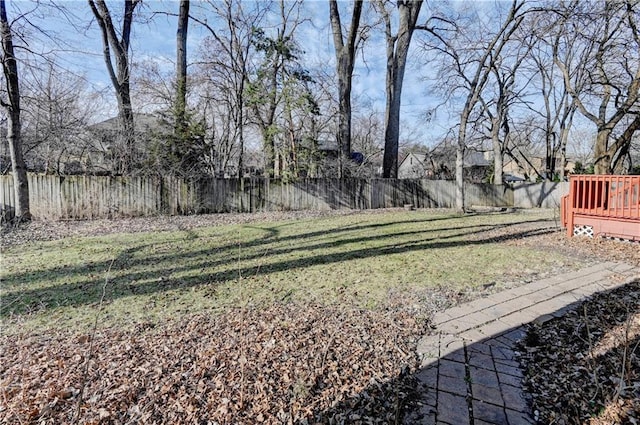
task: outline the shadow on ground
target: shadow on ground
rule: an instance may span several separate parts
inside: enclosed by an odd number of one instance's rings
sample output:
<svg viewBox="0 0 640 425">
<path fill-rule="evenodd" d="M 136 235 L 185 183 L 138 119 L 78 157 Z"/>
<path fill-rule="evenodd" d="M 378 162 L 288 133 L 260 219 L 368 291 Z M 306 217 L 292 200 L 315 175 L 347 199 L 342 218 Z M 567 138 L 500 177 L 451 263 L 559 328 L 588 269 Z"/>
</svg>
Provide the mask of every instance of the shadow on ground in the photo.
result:
<svg viewBox="0 0 640 425">
<path fill-rule="evenodd" d="M 640 279 L 613 290 L 601 292 L 583 301 L 574 303 L 554 313 L 555 318 L 540 324 L 535 321 L 458 349 L 410 373 L 404 368 L 394 380 L 371 386 L 328 411 L 315 412 L 314 419 L 320 423 L 384 423 L 461 425 L 470 424 L 512 425 L 563 422 L 567 424 L 583 424 L 600 414 L 600 423 L 634 423 L 629 418 L 637 419 L 640 412 L 640 388 L 636 385 L 640 380 L 640 355 L 631 353 L 640 346 L 640 333 L 636 326 L 635 333 L 627 339 L 616 330 L 628 324 L 640 311 Z M 604 314 L 597 328 L 588 328 L 594 314 Z M 612 377 L 623 376 L 625 390 L 621 392 L 621 383 Z M 539 410 L 540 417 L 534 419 L 533 410 Z M 610 305 L 611 309 L 603 311 L 602 305 Z M 604 346 L 594 354 L 594 347 Z"/>
<path fill-rule="evenodd" d="M 152 255 L 142 255 L 150 246 L 143 241 L 138 245 L 120 251 L 115 259 L 74 266 L 55 266 L 27 273 L 7 274 L 3 275 L 3 286 L 6 291 L 0 311 L 0 318 L 65 306 L 93 305 L 100 299 L 106 270 L 113 270 L 106 299 L 113 300 L 133 295 L 144 295 L 205 285 L 219 285 L 234 281 L 240 276 L 263 276 L 278 272 L 316 266 L 418 251 L 487 244 L 498 242 L 494 236 L 484 236 L 485 232 L 500 229 L 514 229 L 501 237 L 500 241 L 517 240 L 533 236 L 554 232 L 556 228 L 543 226 L 549 220 L 526 220 L 498 225 L 476 224 L 451 228 L 446 226 L 446 222 L 459 216 L 447 216 L 386 223 L 356 224 L 327 232 L 311 231 L 293 236 L 280 236 L 281 227 L 288 224 L 279 224 L 260 226 L 265 234 L 241 245 L 232 243 L 193 250 L 181 250 L 172 249 Z M 430 230 L 417 230 L 400 233 L 360 236 L 350 233 L 368 230 L 377 230 L 399 224 L 414 223 L 431 223 L 435 221 L 442 222 L 443 226 Z M 295 258 L 272 261 L 257 266 L 252 264 L 241 267 L 228 267 L 240 258 L 244 264 L 264 258 L 297 253 Z M 353 246 L 335 253 L 312 253 L 316 251 L 348 245 Z M 539 224 L 537 229 L 516 231 L 517 226 L 524 223 Z M 376 242 L 378 246 L 358 248 L 358 244 Z M 328 238 L 309 244 L 305 244 L 306 240 L 319 237 Z M 280 246 L 274 250 L 266 245 L 275 241 Z M 399 243 L 393 239 L 403 235 L 406 242 Z M 189 276 L 172 278 L 176 273 Z M 196 238 L 197 235 L 187 234 L 185 238 Z M 69 283 L 47 284 L 60 281 Z"/>
</svg>

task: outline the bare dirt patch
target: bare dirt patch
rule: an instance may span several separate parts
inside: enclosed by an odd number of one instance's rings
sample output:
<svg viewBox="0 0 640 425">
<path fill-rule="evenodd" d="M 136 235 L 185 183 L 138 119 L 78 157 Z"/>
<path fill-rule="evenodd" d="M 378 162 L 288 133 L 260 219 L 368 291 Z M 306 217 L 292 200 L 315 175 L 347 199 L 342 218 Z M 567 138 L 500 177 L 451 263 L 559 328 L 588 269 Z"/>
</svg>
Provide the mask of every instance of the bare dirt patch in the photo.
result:
<svg viewBox="0 0 640 425">
<path fill-rule="evenodd" d="M 555 232 L 530 238 L 525 242 L 534 245 L 550 253 L 563 253 L 585 261 L 587 263 L 592 263 L 596 261 L 603 261 L 624 262 L 632 265 L 636 265 L 640 266 L 640 243 L 636 242 L 624 241 L 601 238 L 575 237 L 571 238 L 567 237 L 564 229 L 558 229 Z"/>
</svg>

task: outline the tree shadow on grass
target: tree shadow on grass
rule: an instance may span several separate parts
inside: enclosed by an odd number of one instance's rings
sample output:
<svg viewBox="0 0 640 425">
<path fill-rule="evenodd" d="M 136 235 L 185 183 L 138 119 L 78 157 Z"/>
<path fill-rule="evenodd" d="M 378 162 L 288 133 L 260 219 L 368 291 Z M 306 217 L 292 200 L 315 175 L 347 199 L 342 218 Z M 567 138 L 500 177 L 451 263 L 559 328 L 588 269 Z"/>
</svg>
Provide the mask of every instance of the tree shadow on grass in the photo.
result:
<svg viewBox="0 0 640 425">
<path fill-rule="evenodd" d="M 480 245 L 494 242 L 493 239 L 482 239 L 471 241 L 448 241 L 438 238 L 374 248 L 357 249 L 333 254 L 311 256 L 262 265 L 257 270 L 255 266 L 245 267 L 201 275 L 184 277 L 178 279 L 164 278 L 170 274 L 184 270 L 178 267 L 164 268 L 154 273 L 144 272 L 127 273 L 119 276 L 109 283 L 115 288 L 108 298 L 113 299 L 134 295 L 145 295 L 179 288 L 183 289 L 208 283 L 220 284 L 235 280 L 239 276 L 261 276 L 278 272 L 334 263 L 430 249 L 438 249 L 456 247 L 462 245 Z M 43 288 L 22 289 L 11 294 L 12 298 L 24 301 L 11 309 L 3 309 L 2 315 L 18 314 L 28 311 L 31 306 L 45 306 L 52 309 L 59 305 L 74 306 L 96 303 L 100 296 L 102 278 L 97 277 L 83 281 Z M 554 232 L 552 230 L 519 232 L 504 240 L 517 239 Z M 187 270 L 196 270 L 210 267 L 210 263 L 205 262 L 189 266 Z M 115 263 L 122 267 L 126 267 L 126 259 L 131 252 L 119 256 L 125 263 Z M 457 238 L 465 234 L 456 234 Z M 141 283 L 137 283 L 138 280 L 145 280 Z M 10 308 L 12 301 L 8 300 Z"/>
<path fill-rule="evenodd" d="M 513 226 L 519 223 L 508 224 L 459 226 L 453 229 L 442 227 L 426 231 L 420 230 L 396 233 L 390 235 L 350 236 L 347 229 L 341 228 L 333 232 L 308 232 L 304 234 L 279 238 L 276 229 L 267 230 L 267 241 L 261 237 L 241 245 L 242 250 L 252 247 L 256 251 L 248 255 L 239 252 L 239 244 L 231 244 L 194 251 L 174 252 L 141 258 L 135 257 L 145 246 L 135 246 L 121 251 L 115 260 L 95 263 L 89 266 L 59 267 L 31 273 L 5 276 L 6 288 L 18 288 L 4 296 L 0 317 L 4 317 L 66 306 L 94 305 L 100 298 L 105 270 L 112 268 L 114 277 L 110 281 L 109 301 L 133 295 L 146 295 L 177 289 L 183 289 L 208 284 L 219 285 L 234 281 L 240 276 L 263 276 L 279 272 L 310 267 L 426 250 L 449 248 L 467 245 L 481 245 L 496 242 L 492 237 L 464 239 L 483 231 Z M 258 265 L 234 266 L 239 260 L 246 263 L 271 256 L 294 254 L 298 252 L 308 254 Z M 549 228 L 510 233 L 501 240 L 519 239 L 555 231 Z M 337 240 L 297 246 L 295 242 L 324 235 L 340 236 Z M 51 286 L 32 288 L 35 282 L 74 280 L 78 281 Z M 359 231 L 393 225 L 393 223 L 378 224 L 350 227 Z M 274 241 L 280 244 L 284 240 L 290 241 L 290 245 L 275 249 L 263 245 Z M 330 253 L 323 253 L 327 248 L 344 247 L 351 244 L 355 246 Z M 359 248 L 358 243 L 376 242 L 380 246 Z M 394 238 L 401 235 L 407 237 L 408 241 L 398 243 Z M 170 276 L 182 273 L 192 275 L 179 277 Z M 431 220 L 413 220 L 414 223 Z M 445 235 L 438 234 L 445 231 L 450 232 Z"/>
<path fill-rule="evenodd" d="M 377 223 L 362 225 L 358 223 L 329 230 L 314 231 L 288 236 L 281 236 L 281 229 L 288 224 L 277 224 L 260 226 L 248 225 L 241 225 L 242 228 L 259 230 L 266 232 L 264 236 L 240 243 L 230 243 L 218 246 L 214 245 L 200 250 L 190 250 L 186 252 L 177 252 L 172 255 L 164 254 L 156 256 L 149 256 L 136 260 L 136 265 L 141 266 L 158 264 L 159 262 L 168 263 L 175 263 L 188 257 L 198 257 L 212 253 L 221 254 L 232 253 L 236 255 L 239 248 L 247 250 L 273 242 L 284 244 L 288 242 L 292 245 L 297 241 L 332 235 L 337 236 L 344 233 L 377 229 L 403 224 L 431 223 L 437 221 L 459 219 L 459 217 L 450 216 L 382 223 Z M 20 274 L 4 274 L 3 278 L 7 285 L 19 286 L 43 280 L 51 280 L 52 276 L 65 276 L 95 271 L 99 273 L 106 271 L 113 260 L 106 260 L 101 262 L 96 262 L 74 266 L 53 266 L 28 275 Z M 187 240 L 199 239 L 198 235 L 192 231 L 185 231 L 185 237 L 165 240 L 158 244 L 140 244 L 122 251 L 117 257 L 115 263 L 121 267 L 128 266 L 134 253 L 153 248 L 157 245 L 180 244 Z M 209 263 L 213 266 L 227 263 L 230 258 L 225 258 L 215 263 Z M 243 261 L 252 257 L 243 256 Z M 291 252 L 299 249 L 292 248 Z M 283 249 L 279 253 L 286 253 Z M 172 252 L 178 250 L 172 248 Z M 416 234 L 423 233 L 417 231 Z M 304 249 L 309 249 L 305 245 Z M 456 227 L 460 229 L 465 227 Z M 437 231 L 441 229 L 433 229 Z M 259 255 L 255 258 L 263 256 Z"/>
<path fill-rule="evenodd" d="M 223 246 L 172 254 L 146 255 L 142 258 L 135 258 L 135 254 L 151 247 L 153 245 L 140 245 L 121 251 L 114 260 L 107 260 L 84 265 L 56 267 L 34 273 L 6 275 L 7 286 L 17 287 L 54 280 L 70 276 L 104 272 L 112 266 L 114 270 L 135 267 L 152 267 L 162 264 L 164 268 L 154 273 L 163 278 L 170 273 L 178 273 L 198 269 L 202 270 L 226 266 L 231 262 L 246 261 L 261 259 L 266 255 L 273 256 L 290 254 L 303 251 L 307 252 L 340 247 L 352 244 L 376 242 L 391 237 L 424 235 L 425 231 L 408 231 L 406 232 L 396 232 L 391 235 L 379 235 L 355 237 L 345 237 L 330 241 L 301 246 L 290 244 L 285 247 L 272 249 L 268 245 L 272 243 L 282 244 L 282 239 L 274 238 L 272 232 L 265 238 L 260 239 L 263 243 L 259 244 L 254 241 L 247 243 L 228 244 Z M 409 245 L 415 243 L 464 237 L 487 231 L 508 227 L 510 225 L 474 225 L 456 227 L 455 229 L 462 232 L 413 240 Z M 357 252 L 346 251 L 338 254 L 322 254 L 319 258 L 326 258 L 328 263 L 336 262 L 334 258 L 337 255 L 346 260 L 365 258 L 364 249 Z M 149 271 L 129 272 L 126 276 L 130 281 L 150 277 Z M 211 276 L 223 276 L 223 279 L 214 279 L 215 282 L 226 281 L 224 273 L 210 274 L 202 273 L 203 283 L 211 280 Z M 199 263 L 181 266 L 182 261 L 194 258 L 207 258 Z M 312 256 L 308 256 L 311 265 L 319 264 Z M 251 247 L 261 248 L 250 254 L 246 254 Z M 250 267 L 239 271 L 246 273 L 254 269 Z M 394 243 L 390 248 L 403 246 Z M 300 259 L 301 263 L 298 268 L 302 267 L 305 259 Z M 433 229 L 436 232 L 450 229 Z M 269 264 L 262 268 L 271 269 Z M 236 277 L 238 269 L 233 269 Z M 496 241 L 487 239 L 487 243 Z M 274 271 L 283 271 L 281 267 Z M 211 256 L 218 259 L 211 260 Z M 173 248 L 172 252 L 179 251 Z"/>
</svg>

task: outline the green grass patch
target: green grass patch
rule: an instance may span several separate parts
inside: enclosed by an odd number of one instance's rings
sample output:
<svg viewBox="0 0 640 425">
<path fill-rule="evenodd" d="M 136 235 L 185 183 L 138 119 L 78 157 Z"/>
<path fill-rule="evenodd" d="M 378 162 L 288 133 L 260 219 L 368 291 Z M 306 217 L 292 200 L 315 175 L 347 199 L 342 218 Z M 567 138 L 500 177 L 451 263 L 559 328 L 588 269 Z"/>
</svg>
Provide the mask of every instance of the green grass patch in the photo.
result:
<svg viewBox="0 0 640 425">
<path fill-rule="evenodd" d="M 561 256 L 541 255 L 531 247 L 516 247 L 493 239 L 492 233 L 501 228 L 510 230 L 508 240 L 528 236 L 528 230 L 518 230 L 518 224 L 549 219 L 541 214 L 461 215 L 417 211 L 364 214 L 314 219 L 199 228 L 187 231 L 123 234 L 75 238 L 17 246 L 6 249 L 3 258 L 0 315 L 5 333 L 57 327 L 87 329 L 92 325 L 104 289 L 104 303 L 100 321 L 102 326 L 124 326 L 205 311 L 219 311 L 231 306 L 260 305 L 276 302 L 310 302 L 324 304 L 350 304 L 369 308 L 385 305 L 391 291 L 421 291 L 445 287 L 463 291 L 495 281 L 506 281 L 524 267 L 535 273 L 566 260 Z"/>
</svg>

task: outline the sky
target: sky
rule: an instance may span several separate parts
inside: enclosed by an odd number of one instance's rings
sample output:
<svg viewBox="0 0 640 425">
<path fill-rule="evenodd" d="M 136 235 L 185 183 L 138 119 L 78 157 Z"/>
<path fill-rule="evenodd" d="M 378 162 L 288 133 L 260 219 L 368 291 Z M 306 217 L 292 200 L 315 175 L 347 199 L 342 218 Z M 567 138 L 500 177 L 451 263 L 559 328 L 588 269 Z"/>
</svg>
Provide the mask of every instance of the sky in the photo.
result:
<svg viewBox="0 0 640 425">
<path fill-rule="evenodd" d="M 9 20 L 25 13 L 32 24 L 47 33 L 46 37 L 38 30 L 28 27 L 26 39 L 33 50 L 57 50 L 59 65 L 85 77 L 91 88 L 103 92 L 103 103 L 98 107 L 95 122 L 117 115 L 115 96 L 105 68 L 100 31 L 86 0 L 57 0 L 66 13 L 48 8 L 45 1 L 35 10 L 33 0 L 8 0 Z M 426 79 L 433 73 L 433 66 L 429 65 L 420 50 L 417 32 L 413 41 L 403 87 L 402 105 L 401 141 L 406 140 L 431 147 L 441 141 L 455 125 L 457 120 L 456 112 L 449 105 L 445 106 Z M 177 19 L 174 15 L 178 12 L 179 2 L 175 0 L 144 0 L 132 28 L 130 56 L 134 62 L 154 61 L 169 74 L 173 72 L 175 60 L 175 38 Z M 383 120 L 385 107 L 385 90 L 386 44 L 381 28 L 373 30 L 356 62 L 353 91 L 355 113 L 365 114 L 374 109 Z M 333 73 L 335 62 L 333 39 L 329 23 L 329 8 L 327 0 L 305 0 L 303 15 L 308 18 L 299 28 L 297 36 L 305 52 L 303 62 L 307 67 L 320 66 Z M 209 32 L 196 22 L 190 21 L 188 36 L 188 61 L 193 62 L 203 39 Z M 191 13 L 203 19 L 204 2 L 192 0 Z M 418 22 L 425 22 L 431 7 L 439 5 L 436 1 L 424 5 Z M 494 2 L 475 1 L 472 7 L 481 14 L 484 7 L 495 6 Z M 121 13 L 122 0 L 107 2 L 114 15 Z M 471 2 L 440 3 L 455 7 L 467 7 Z M 437 105 L 438 109 L 432 120 L 425 118 Z M 350 13 L 342 14 L 343 25 L 350 20 Z M 340 1 L 340 7 L 347 8 L 352 2 Z M 213 27 L 215 19 L 209 15 L 208 21 Z M 134 108 L 145 105 L 137 105 L 134 97 Z"/>
<path fill-rule="evenodd" d="M 101 110 L 102 119 L 116 114 L 115 101 L 103 59 L 101 35 L 87 2 L 82 0 L 60 1 L 59 5 L 66 9 L 67 20 L 56 11 L 42 7 L 33 12 L 33 2 L 22 0 L 9 0 L 9 19 L 31 10 L 28 16 L 33 24 L 48 32 L 51 38 L 43 37 L 40 33 L 37 38 L 42 44 L 41 49 L 46 51 L 62 40 L 62 48 L 57 48 L 59 65 L 85 76 L 91 87 L 104 91 L 107 102 Z M 133 25 L 131 43 L 131 57 L 133 61 L 156 61 L 163 69 L 173 69 L 175 58 L 175 35 L 177 18 L 153 12 L 177 13 L 179 6 L 178 1 L 156 0 L 144 0 L 142 14 Z M 355 103 L 384 113 L 385 95 L 385 41 L 381 33 L 369 39 L 362 54 L 358 58 L 354 75 L 353 97 L 360 100 Z M 298 36 L 305 51 L 305 63 L 333 67 L 335 63 L 333 41 L 328 22 L 328 2 L 324 0 L 307 0 L 304 4 L 304 14 L 310 18 L 299 29 Z M 426 111 L 435 104 L 436 99 L 429 97 L 423 78 L 424 71 L 414 63 L 406 72 L 402 103 L 402 111 L 406 124 L 403 129 L 411 128 L 412 134 L 417 128 L 424 137 L 432 138 L 446 131 L 451 122 L 423 124 Z M 190 61 L 194 59 L 200 43 L 208 32 L 192 21 L 189 26 L 188 41 L 188 53 Z M 107 2 L 114 14 L 121 10 L 122 2 Z M 192 2 L 191 13 L 202 13 L 197 1 Z M 343 23 L 350 19 L 350 14 L 343 18 Z M 348 5 L 342 1 L 341 6 Z M 148 18 L 154 13 L 153 19 Z"/>
</svg>

